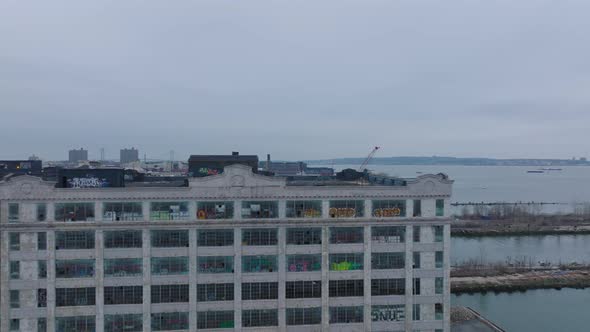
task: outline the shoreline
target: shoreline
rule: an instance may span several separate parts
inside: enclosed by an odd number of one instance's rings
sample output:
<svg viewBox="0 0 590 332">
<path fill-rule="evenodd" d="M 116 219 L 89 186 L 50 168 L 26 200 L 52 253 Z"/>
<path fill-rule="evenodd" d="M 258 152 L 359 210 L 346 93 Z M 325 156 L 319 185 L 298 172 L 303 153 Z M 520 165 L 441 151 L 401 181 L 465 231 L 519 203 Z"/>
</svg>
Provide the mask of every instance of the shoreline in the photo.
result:
<svg viewBox="0 0 590 332">
<path fill-rule="evenodd" d="M 483 277 L 482 276 L 464 277 L 451 277 L 451 293 L 455 295 L 480 293 L 484 294 L 488 292 L 503 293 L 524 292 L 528 290 L 541 289 L 557 289 L 566 288 L 581 289 L 590 288 L 590 270 L 543 270 L 541 271 L 530 271 L 526 272 Z"/>
<path fill-rule="evenodd" d="M 545 220 L 537 221 L 535 220 L 527 222 L 511 220 L 494 220 L 484 221 L 458 220 L 451 222 L 451 237 L 473 237 L 496 236 L 519 236 L 542 235 L 575 235 L 590 234 L 590 220 L 552 219 L 554 220 Z"/>
</svg>

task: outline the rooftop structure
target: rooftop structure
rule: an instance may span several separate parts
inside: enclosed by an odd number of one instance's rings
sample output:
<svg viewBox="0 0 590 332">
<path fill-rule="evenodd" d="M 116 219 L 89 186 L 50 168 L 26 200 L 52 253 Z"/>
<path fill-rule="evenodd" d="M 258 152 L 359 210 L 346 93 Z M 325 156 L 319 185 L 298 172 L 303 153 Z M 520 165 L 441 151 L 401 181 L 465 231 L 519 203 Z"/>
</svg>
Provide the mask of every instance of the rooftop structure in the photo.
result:
<svg viewBox="0 0 590 332">
<path fill-rule="evenodd" d="M 240 164 L 250 166 L 255 173 L 258 169 L 258 156 L 254 155 L 239 155 L 239 152 L 232 152 L 232 155 L 191 155 L 189 159 L 189 175 L 195 177 L 203 177 L 222 173 L 225 166 L 236 164 Z"/>
<path fill-rule="evenodd" d="M 125 164 L 139 161 L 139 152 L 137 149 L 133 148 L 129 149 L 125 148 L 120 150 L 120 164 Z"/>
<path fill-rule="evenodd" d="M 38 160 L 0 160 L 0 178 L 1 178 L 10 174 L 17 175 L 22 175 L 24 174 L 37 176 L 41 176 L 42 170 L 42 161 L 37 159 Z"/>
<path fill-rule="evenodd" d="M 443 175 L 423 175 L 413 179 L 374 180 L 366 173 L 351 173 L 343 179 L 333 177 L 312 185 L 297 185 L 307 180 L 262 175 L 254 172 L 251 165 L 234 164 L 223 168 L 217 175 L 187 178 L 185 187 L 177 187 L 165 179 L 158 188 L 140 185 L 146 180 L 125 182 L 125 186 L 60 186 L 55 182 L 27 175 L 5 178 L 0 183 L 0 331 L 7 331 L 77 331 L 193 331 L 197 330 L 270 331 L 450 331 L 450 301 L 449 268 L 451 180 Z"/>
</svg>

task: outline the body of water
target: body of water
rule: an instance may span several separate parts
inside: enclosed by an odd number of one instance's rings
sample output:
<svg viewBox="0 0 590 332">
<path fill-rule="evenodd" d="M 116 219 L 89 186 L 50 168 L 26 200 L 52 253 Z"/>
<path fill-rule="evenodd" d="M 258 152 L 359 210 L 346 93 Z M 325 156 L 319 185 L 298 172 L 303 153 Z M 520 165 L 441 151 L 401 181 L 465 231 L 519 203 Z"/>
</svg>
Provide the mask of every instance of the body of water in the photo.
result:
<svg viewBox="0 0 590 332">
<path fill-rule="evenodd" d="M 513 332 L 553 332 L 557 331 L 572 332 L 585 332 L 590 331 L 590 318 L 588 314 L 590 306 L 590 289 L 581 290 L 565 288 L 561 290 L 531 290 L 523 293 L 499 294 L 490 293 L 484 294 L 452 296 L 451 301 L 452 305 L 469 306 L 507 331 Z"/>
<path fill-rule="evenodd" d="M 553 212 L 567 212 L 572 210 L 571 204 L 575 202 L 590 202 L 590 167 L 580 166 L 561 167 L 562 171 L 547 171 L 543 173 L 527 173 L 527 171 L 538 167 L 504 166 L 450 166 L 436 165 L 430 166 L 408 165 L 369 165 L 368 168 L 373 172 L 408 178 L 416 177 L 421 174 L 445 172 L 454 182 L 453 189 L 452 202 L 543 202 L 557 202 L 564 203 L 564 205 L 550 207 Z M 334 165 L 336 169 L 352 168 L 357 169 L 359 165 Z"/>
<path fill-rule="evenodd" d="M 470 260 L 481 261 L 485 263 L 496 262 L 525 258 L 534 262 L 544 261 L 548 261 L 552 263 L 569 263 L 573 262 L 584 263 L 590 263 L 590 234 L 583 235 L 555 235 L 533 236 L 512 236 L 490 237 L 467 238 L 457 237 L 452 237 L 451 254 L 451 264 L 459 263 Z"/>
</svg>

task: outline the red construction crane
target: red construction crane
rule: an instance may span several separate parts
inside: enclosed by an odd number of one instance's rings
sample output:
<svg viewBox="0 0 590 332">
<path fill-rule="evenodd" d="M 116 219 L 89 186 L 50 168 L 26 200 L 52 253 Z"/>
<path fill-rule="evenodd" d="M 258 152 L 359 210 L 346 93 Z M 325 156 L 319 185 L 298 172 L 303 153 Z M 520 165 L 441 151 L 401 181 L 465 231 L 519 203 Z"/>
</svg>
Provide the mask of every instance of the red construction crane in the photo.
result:
<svg viewBox="0 0 590 332">
<path fill-rule="evenodd" d="M 380 148 L 379 146 L 375 146 L 364 161 L 359 168 L 358 172 L 363 172 L 365 167 L 373 157 L 375 154 Z"/>
</svg>

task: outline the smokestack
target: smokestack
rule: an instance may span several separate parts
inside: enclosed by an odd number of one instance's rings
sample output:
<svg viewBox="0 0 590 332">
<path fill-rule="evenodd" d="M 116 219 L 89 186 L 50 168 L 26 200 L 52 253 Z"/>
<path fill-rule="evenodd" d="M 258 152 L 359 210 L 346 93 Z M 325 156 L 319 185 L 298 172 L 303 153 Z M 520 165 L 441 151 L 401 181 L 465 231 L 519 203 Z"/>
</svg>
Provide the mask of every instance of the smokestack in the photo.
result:
<svg viewBox="0 0 590 332">
<path fill-rule="evenodd" d="M 232 156 L 238 156 L 239 154 L 239 152 L 233 151 L 232 154 Z"/>
<path fill-rule="evenodd" d="M 267 154 L 266 169 L 268 171 L 270 171 L 270 163 L 271 159 L 270 154 Z"/>
</svg>

